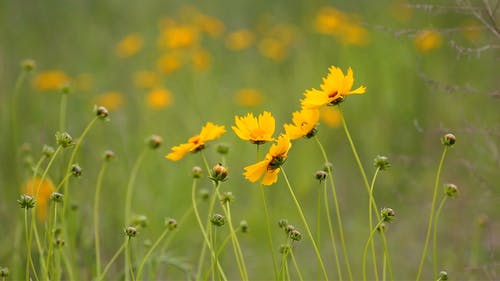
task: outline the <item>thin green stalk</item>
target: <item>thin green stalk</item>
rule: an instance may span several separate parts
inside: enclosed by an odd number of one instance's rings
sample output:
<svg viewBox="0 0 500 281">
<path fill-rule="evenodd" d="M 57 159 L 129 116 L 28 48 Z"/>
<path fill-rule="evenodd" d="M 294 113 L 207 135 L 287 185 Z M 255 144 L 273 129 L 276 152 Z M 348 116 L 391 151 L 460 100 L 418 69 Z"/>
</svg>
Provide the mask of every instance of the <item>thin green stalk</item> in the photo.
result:
<svg viewBox="0 0 500 281">
<path fill-rule="evenodd" d="M 437 265 L 437 229 L 440 215 L 443 207 L 448 197 L 446 194 L 441 201 L 438 208 L 436 212 L 434 223 L 433 234 L 433 265 L 434 279 L 438 278 Z"/>
<path fill-rule="evenodd" d="M 67 94 L 62 92 L 61 97 L 59 116 L 59 131 L 62 132 L 66 131 L 66 115 L 67 109 L 66 111 L 67 105 Z"/>
<path fill-rule="evenodd" d="M 294 255 L 293 250 L 294 249 L 290 248 L 290 255 L 292 259 L 293 265 L 294 263 L 294 267 L 296 271 L 300 281 L 303 281 L 304 280 L 301 273 L 300 268 L 301 267 L 299 267 Z"/>
<path fill-rule="evenodd" d="M 131 218 L 131 209 L 132 201 L 133 189 L 138 172 L 139 169 L 142 163 L 148 149 L 147 147 L 143 149 L 143 150 L 137 159 L 131 171 L 126 190 L 126 197 L 124 213 L 124 218 L 125 224 L 129 224 L 128 223 Z"/>
<path fill-rule="evenodd" d="M 53 241 L 54 235 L 54 225 L 56 225 L 57 219 L 57 202 L 53 201 L 54 209 L 53 219 L 49 222 L 47 240 L 49 248 L 48 249 L 48 253 L 47 257 L 46 266 L 48 270 L 48 274 L 50 277 L 51 269 L 51 259 L 54 253 L 53 252 L 54 245 Z"/>
<path fill-rule="evenodd" d="M 117 251 L 105 267 L 103 271 L 100 276 L 97 277 L 97 281 L 101 281 L 106 275 L 111 266 L 126 247 L 127 243 L 127 240 L 125 240 Z"/>
<path fill-rule="evenodd" d="M 12 130 L 12 139 L 13 147 L 15 147 L 17 152 L 18 142 L 18 121 L 17 117 L 18 99 L 21 87 L 25 79 L 27 73 L 24 69 L 19 75 L 16 81 L 12 98 L 11 112 Z"/>
<path fill-rule="evenodd" d="M 26 280 L 30 280 L 30 268 L 33 264 L 31 250 L 30 231 L 29 232 L 30 228 L 28 226 L 28 210 L 29 209 L 25 208 L 24 215 L 25 236 L 26 244 L 27 249 L 26 247 L 27 256 L 25 272 Z M 34 266 L 33 268 L 34 272 L 36 272 Z"/>
<path fill-rule="evenodd" d="M 72 175 L 72 173 L 68 173 L 58 185 L 55 189 L 55 192 L 59 192 L 60 190 L 63 186 L 68 180 Z"/>
<path fill-rule="evenodd" d="M 71 261 L 70 259 L 65 253 L 62 248 L 60 248 L 61 256 L 62 254 L 62 259 L 68 275 L 68 280 L 76 280 L 75 277 L 76 279 L 74 272 L 73 273 L 73 268 L 70 262 Z"/>
<path fill-rule="evenodd" d="M 335 186 L 333 178 L 333 174 L 330 166 L 327 166 L 328 176 L 330 183 L 335 208 L 336 212 L 337 224 L 338 224 L 340 240 L 342 248 L 344 259 L 348 272 L 349 280 L 353 280 L 350 262 L 346 245 L 344 236 L 342 220 L 341 221 L 340 209 Z M 315 138 L 322 154 L 325 162 L 329 163 L 327 155 L 325 150 L 318 137 L 316 135 Z M 340 267 L 339 270 L 340 272 Z"/>
<path fill-rule="evenodd" d="M 273 241 L 271 226 L 267 201 L 263 185 L 261 183 L 258 188 L 259 188 L 264 208 L 265 216 L 266 220 L 267 232 L 268 240 L 272 258 L 274 275 L 275 277 L 275 281 L 278 277 L 278 271 L 277 266 L 276 254 Z"/>
<path fill-rule="evenodd" d="M 384 281 L 385 279 L 385 270 L 387 266 L 387 270 L 389 273 L 389 277 L 391 281 L 395 280 L 393 278 L 392 267 L 389 254 L 387 243 L 387 239 L 386 239 L 385 235 L 381 235 L 382 238 L 384 250 Z M 383 230 L 381 230 L 381 234 L 383 233 Z"/>
<path fill-rule="evenodd" d="M 327 219 L 330 237 L 333 249 L 335 260 L 336 266 L 337 268 L 338 280 L 343 280 L 342 275 L 339 256 L 338 253 L 333 229 L 332 220 L 330 214 L 328 198 L 327 189 L 327 184 L 325 180 L 323 191 L 324 191 L 323 200 L 324 198 L 324 203 Z"/>
<path fill-rule="evenodd" d="M 288 254 L 286 250 L 284 253 L 283 251 L 282 257 L 279 274 L 279 280 L 286 280 L 286 275 L 285 271 L 287 267 L 286 265 L 287 263 L 287 256 Z M 287 245 L 288 247 L 288 244 Z"/>
<path fill-rule="evenodd" d="M 135 281 L 134 266 L 133 266 L 131 250 L 130 241 L 131 236 L 127 237 L 127 241 L 126 245 L 125 254 L 127 258 L 127 266 L 126 266 L 129 270 L 129 272 L 125 271 L 126 276 L 126 280 L 128 280 L 128 274 L 130 274 L 130 276 L 132 279 L 132 281 Z"/>
<path fill-rule="evenodd" d="M 94 235 L 96 266 L 96 276 L 100 276 L 101 272 L 101 265 L 100 244 L 100 239 L 99 232 L 100 234 L 99 209 L 100 195 L 101 191 L 102 183 L 106 169 L 108 165 L 108 161 L 105 160 L 102 164 L 98 175 L 94 197 L 93 215 L 94 225 Z"/>
<path fill-rule="evenodd" d="M 374 185 L 376 181 L 378 173 L 379 173 L 380 169 L 381 168 L 377 167 L 371 182 L 369 196 L 368 210 L 369 212 L 368 216 L 369 220 L 369 225 L 370 229 L 373 229 L 373 215 L 371 206 L 373 205 L 375 201 L 373 193 Z M 375 278 L 378 280 L 378 269 L 376 253 L 374 240 L 372 239 L 370 243 L 372 255 L 372 260 Z M 363 256 L 363 260 L 367 259 Z"/>
<path fill-rule="evenodd" d="M 146 254 L 143 258 L 138 268 L 137 273 L 137 278 L 138 280 L 142 280 L 142 273 L 144 266 L 151 255 L 165 237 L 170 231 L 169 227 L 167 226 L 166 228 L 155 242 L 150 248 Z"/>
<path fill-rule="evenodd" d="M 47 269 L 45 263 L 43 259 L 44 253 L 44 249 L 43 251 L 41 240 L 39 236 L 37 227 L 36 222 L 33 222 L 32 220 L 33 225 L 32 226 L 33 232 L 35 239 L 36 244 L 38 249 L 39 249 L 39 262 L 41 266 L 42 271 L 42 275 L 46 276 L 47 272 Z M 32 216 L 34 216 L 34 214 L 32 211 Z M 32 239 L 30 236 L 30 240 Z M 48 280 L 48 276 L 46 279 Z"/>
<path fill-rule="evenodd" d="M 190 206 L 188 210 L 183 214 L 181 218 L 178 222 L 178 226 L 182 226 L 188 217 L 193 211 L 193 206 Z M 176 233 L 179 233 L 177 232 L 173 232 L 167 239 L 162 247 L 161 252 L 164 253 L 172 241 L 175 236 Z M 198 204 L 198 201 L 195 203 Z"/>
<path fill-rule="evenodd" d="M 309 238 L 310 238 L 314 248 L 318 261 L 320 264 L 322 273 L 323 273 L 325 280 L 329 280 L 327 272 L 320 254 L 319 250 L 312 234 L 310 228 L 304 215 L 300 204 L 297 199 L 293 190 L 283 167 L 281 167 L 281 171 L 285 180 L 293 200 L 296 206 L 300 216 L 308 234 Z"/>
<path fill-rule="evenodd" d="M 197 180 L 195 179 L 193 180 L 192 191 L 192 196 L 191 196 L 193 207 L 194 213 L 198 223 L 204 239 L 206 247 L 210 250 L 211 258 L 215 259 L 216 264 L 219 271 L 223 279 L 223 280 L 227 281 L 227 279 L 218 261 L 209 239 L 202 222 L 196 205 L 196 201 L 195 194 Z M 195 280 L 200 280 L 199 278 L 201 273 L 200 269 L 197 273 L 197 279 Z M 215 194 L 212 195 L 215 196 Z M 211 204 L 212 206 L 212 201 Z"/>
<path fill-rule="evenodd" d="M 364 250 L 363 253 L 362 270 L 363 274 L 363 281 L 365 281 L 367 280 L 366 261 L 365 257 L 366 258 L 369 246 L 372 239 L 376 231 L 378 231 L 379 226 L 383 223 L 383 219 L 381 219 L 377 224 L 371 231 L 367 241 L 365 244 Z"/>
<path fill-rule="evenodd" d="M 423 266 L 426 256 L 427 249 L 431 232 L 433 222 L 435 207 L 438 195 L 438 187 L 441 173 L 448 146 L 444 146 L 443 152 L 439 164 L 437 171 L 434 188 L 433 197 L 429 218 L 426 237 L 424 246 L 417 274 L 416 281 L 419 281 L 422 273 Z"/>
<path fill-rule="evenodd" d="M 321 202 L 322 190 L 320 189 L 318 189 L 317 200 L 316 219 L 316 238 L 318 242 L 318 247 L 321 248 Z M 321 271 L 319 264 L 318 265 L 318 279 L 320 279 L 320 275 L 321 275 L 320 271 Z"/>
</svg>

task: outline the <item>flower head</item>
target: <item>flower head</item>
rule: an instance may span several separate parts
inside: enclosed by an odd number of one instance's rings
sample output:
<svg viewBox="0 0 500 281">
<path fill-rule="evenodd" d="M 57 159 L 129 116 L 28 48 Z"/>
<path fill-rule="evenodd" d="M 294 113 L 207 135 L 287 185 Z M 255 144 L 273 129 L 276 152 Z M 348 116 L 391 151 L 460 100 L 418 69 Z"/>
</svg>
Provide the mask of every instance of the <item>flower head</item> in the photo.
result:
<svg viewBox="0 0 500 281">
<path fill-rule="evenodd" d="M 276 143 L 271 146 L 268 153 L 266 154 L 265 159 L 255 164 L 245 167 L 244 177 L 251 182 L 255 182 L 263 176 L 262 181 L 262 185 L 271 185 L 276 182 L 278 178 L 278 174 L 280 170 L 280 166 L 286 161 L 288 152 L 291 146 L 289 138 L 285 135 L 281 135 L 278 139 Z"/>
<path fill-rule="evenodd" d="M 360 94 L 365 93 L 367 87 L 361 86 L 351 91 L 354 81 L 352 68 L 348 68 L 347 75 L 344 75 L 341 69 L 334 66 L 329 67 L 329 74 L 323 78 L 323 82 L 320 86 L 321 90 L 313 89 L 305 91 L 305 98 L 301 102 L 302 107 L 308 109 L 320 108 L 321 106 L 328 105 L 334 105 L 342 101 L 346 95 L 353 94 Z"/>
<path fill-rule="evenodd" d="M 320 114 L 318 109 L 302 109 L 301 111 L 297 111 L 293 113 L 293 117 L 292 118 L 293 124 L 285 124 L 284 128 L 289 139 L 294 140 L 306 136 L 306 137 L 313 136 L 315 132 L 315 128 L 318 122 Z"/>
<path fill-rule="evenodd" d="M 275 120 L 273 116 L 269 112 L 265 111 L 257 117 L 256 119 L 252 113 L 248 113 L 246 116 L 242 117 L 235 116 L 235 122 L 236 126 L 232 126 L 233 131 L 235 132 L 237 136 L 244 140 L 247 140 L 255 144 L 262 144 L 268 141 L 274 141 L 273 135 L 275 130 Z"/>
<path fill-rule="evenodd" d="M 172 148 L 172 152 L 166 155 L 166 158 L 175 161 L 180 160 L 183 156 L 189 152 L 196 152 L 202 150 L 205 146 L 205 142 L 219 138 L 222 134 L 226 132 L 225 127 L 223 126 L 216 125 L 210 122 L 207 122 L 198 135 L 196 135 L 188 139 L 187 143 L 181 144 Z"/>
</svg>

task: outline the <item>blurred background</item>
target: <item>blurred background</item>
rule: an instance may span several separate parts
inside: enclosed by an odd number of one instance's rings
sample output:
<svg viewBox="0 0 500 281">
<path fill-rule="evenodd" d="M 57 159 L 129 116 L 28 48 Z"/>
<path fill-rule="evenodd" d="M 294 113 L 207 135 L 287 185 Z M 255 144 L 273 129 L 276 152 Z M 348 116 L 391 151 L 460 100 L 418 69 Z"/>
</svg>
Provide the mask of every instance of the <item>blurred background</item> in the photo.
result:
<svg viewBox="0 0 500 281">
<path fill-rule="evenodd" d="M 132 208 L 134 213 L 147 216 L 149 224 L 140 234 L 136 247 L 139 253 L 145 253 L 144 241 L 154 241 L 162 231 L 164 217 L 181 217 L 190 205 L 191 167 L 204 165 L 199 155 L 188 155 L 179 162 L 171 162 L 163 157 L 172 148 L 198 133 L 207 120 L 227 127 L 227 133 L 207 147 L 206 153 L 211 165 L 221 160 L 214 148 L 222 142 L 230 146 L 227 162 L 231 177 L 221 188 L 235 195 L 233 220 L 248 220 L 251 232 L 240 236 L 252 280 L 268 279 L 273 275 L 258 185 L 247 182 L 242 176 L 243 168 L 255 162 L 255 146 L 239 140 L 230 128 L 236 115 L 269 111 L 276 117 L 277 136 L 299 106 L 305 89 L 318 88 L 331 65 L 354 70 L 354 87 L 367 86 L 366 95 L 349 96 L 343 104 L 343 111 L 369 178 L 374 174 L 373 159 L 378 155 L 388 156 L 393 166 L 378 177 L 375 194 L 379 207 L 392 207 L 398 215 L 387 234 L 396 280 L 415 278 L 423 246 L 435 175 L 442 149 L 439 138 L 450 131 L 457 136 L 457 144 L 449 151 L 442 174 L 442 183 L 455 183 L 459 188 L 459 197 L 445 204 L 438 230 L 440 266 L 456 279 L 497 280 L 499 250 L 500 112 L 498 1 L 405 1 L 399 0 L 363 1 L 159 1 L 33 0 L 29 1 L 0 1 L 0 89 L 1 119 L 0 222 L 2 230 L 0 241 L 0 265 L 13 267 L 12 255 L 16 250 L 22 213 L 16 202 L 23 184 L 31 175 L 30 165 L 39 159 L 44 144 L 56 146 L 54 135 L 59 127 L 60 87 L 68 82 L 72 83 L 67 105 L 67 131 L 76 138 L 92 118 L 95 103 L 109 108 L 111 121 L 96 124 L 81 147 L 78 160 L 84 171 L 83 177 L 71 181 L 73 218 L 80 225 L 78 258 L 82 279 L 89 280 L 92 273 L 92 206 L 96 180 L 105 150 L 113 150 L 118 158 L 109 167 L 104 181 L 102 210 L 103 256 L 107 261 L 122 242 L 123 214 L 126 187 L 132 167 L 151 134 L 163 137 L 164 146 L 147 154 L 136 181 Z M 348 246 L 354 268 L 360 268 L 363 246 L 368 235 L 366 207 L 369 199 L 340 122 L 338 111 L 329 107 L 321 113 L 318 137 L 325 146 L 333 166 Z M 310 221 L 315 222 L 318 193 L 322 187 L 314 178 L 315 172 L 323 167 L 322 155 L 313 140 L 302 139 L 295 142 L 285 166 Z M 169 248 L 162 279 L 185 279 L 184 271 L 195 266 L 202 244 L 201 235 L 192 216 L 178 231 L 174 245 Z M 301 229 L 301 223 L 282 178 L 266 190 L 271 206 L 271 221 L 286 218 Z M 308 277 L 318 271 L 310 242 L 304 241 L 296 245 L 297 260 Z M 17 108 L 12 107 L 11 99 L 24 59 L 36 60 L 36 69 L 28 75 L 20 89 Z M 48 175 L 56 183 L 62 181 L 67 152 Z M 333 276 L 333 256 L 325 245 L 325 257 Z M 275 245 L 283 244 L 280 228 L 275 227 Z M 17 133 L 11 126 L 13 109 L 17 112 Z M 212 189 L 210 180 L 203 180 L 200 188 Z M 223 258 L 229 261 L 234 257 L 228 247 Z M 431 262 L 423 278 L 430 278 Z M 328 238 L 327 228 L 323 227 L 322 237 Z M 238 276 L 235 266 L 228 276 Z"/>
</svg>

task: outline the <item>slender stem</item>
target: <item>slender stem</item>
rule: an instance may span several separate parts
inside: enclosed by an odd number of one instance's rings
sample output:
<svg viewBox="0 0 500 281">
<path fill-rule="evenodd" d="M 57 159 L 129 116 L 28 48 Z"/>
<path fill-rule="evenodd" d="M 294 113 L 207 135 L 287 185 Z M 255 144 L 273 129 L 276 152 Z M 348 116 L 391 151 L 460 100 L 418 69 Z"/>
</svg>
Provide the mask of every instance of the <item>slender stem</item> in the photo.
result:
<svg viewBox="0 0 500 281">
<path fill-rule="evenodd" d="M 59 131 L 62 132 L 66 131 L 66 118 L 67 98 L 68 100 L 67 95 L 66 93 L 62 93 L 61 96 L 60 108 L 59 117 Z"/>
<path fill-rule="evenodd" d="M 373 205 L 375 201 L 373 193 L 374 186 L 380 169 L 381 168 L 377 167 L 371 182 L 369 196 L 368 210 L 369 212 L 368 219 L 369 217 L 369 225 L 370 229 L 373 229 L 373 215 L 371 206 Z M 378 272 L 377 258 L 376 255 L 374 240 L 372 239 L 370 242 L 371 249 L 372 255 L 372 260 L 375 277 L 377 281 L 379 279 Z M 367 259 L 363 256 L 363 260 Z"/>
<path fill-rule="evenodd" d="M 25 273 L 26 277 L 25 275 L 26 280 L 30 280 L 30 266 L 33 262 L 32 259 L 31 248 L 30 233 L 30 229 L 28 226 L 28 208 L 25 208 L 24 215 L 25 236 L 26 244 L 26 251 L 27 255 Z"/>
<path fill-rule="evenodd" d="M 72 173 L 68 173 L 58 185 L 55 189 L 56 192 L 59 192 L 60 190 L 66 182 L 72 175 Z"/>
<path fill-rule="evenodd" d="M 278 277 L 278 273 L 275 247 L 274 246 L 272 233 L 271 228 L 270 218 L 269 214 L 268 205 L 263 185 L 261 183 L 258 187 L 260 191 L 265 213 L 267 233 L 270 251 L 271 251 L 271 255 L 273 264 L 273 268 L 275 279 L 275 281 Z"/>
<path fill-rule="evenodd" d="M 382 224 L 383 220 L 382 218 L 377 224 L 371 231 L 367 241 L 365 244 L 363 255 L 362 268 L 363 276 L 363 280 L 365 281 L 367 280 L 366 263 L 366 258 L 368 250 L 370 243 L 373 238 L 374 233 L 378 230 L 378 227 Z"/>
<path fill-rule="evenodd" d="M 322 191 L 320 187 L 318 190 L 317 199 L 316 218 L 316 238 L 318 242 L 318 247 L 321 248 L 321 201 Z M 318 279 L 320 279 L 320 272 L 321 270 L 319 264 L 318 265 Z"/>
<path fill-rule="evenodd" d="M 48 232 L 48 237 L 47 241 L 49 246 L 46 264 L 48 277 L 50 276 L 51 270 L 51 260 L 53 255 L 54 255 L 53 251 L 54 245 L 53 241 L 54 235 L 54 225 L 56 225 L 57 221 L 57 205 L 58 203 L 54 201 L 53 203 L 54 207 L 53 217 L 52 221 L 49 221 Z"/>
<path fill-rule="evenodd" d="M 287 259 L 288 251 L 284 251 L 282 255 L 282 258 L 279 273 L 279 280 L 286 280 L 286 276 L 285 269 L 287 268 L 286 263 L 287 265 Z M 288 247 L 288 244 L 287 245 Z"/>
<path fill-rule="evenodd" d="M 440 215 L 443 207 L 448 197 L 448 196 L 445 195 L 441 201 L 435 215 L 433 231 L 433 265 L 434 279 L 438 278 L 437 265 L 437 229 Z"/>
<path fill-rule="evenodd" d="M 127 237 L 127 242 L 125 252 L 126 250 L 127 261 L 130 274 L 132 281 L 135 281 L 134 266 L 133 267 L 131 248 L 130 241 L 130 237 Z M 126 272 L 126 277 L 129 273 L 127 272 Z M 128 279 L 127 277 L 126 280 Z"/>
<path fill-rule="evenodd" d="M 72 265 L 70 264 L 70 260 L 65 253 L 66 252 L 62 250 L 64 249 L 60 249 L 61 255 L 62 255 L 62 259 L 68 275 L 68 280 L 76 280 L 75 278 L 75 274 L 74 274 Z M 58 280 L 57 278 L 56 280 Z"/>
<path fill-rule="evenodd" d="M 125 224 L 129 224 L 128 223 L 131 217 L 131 209 L 132 201 L 133 189 L 138 172 L 139 169 L 145 157 L 148 148 L 147 147 L 143 149 L 143 150 L 137 159 L 132 169 L 127 186 L 126 193 L 126 197 L 124 215 Z"/>
<path fill-rule="evenodd" d="M 343 280 L 342 275 L 339 256 L 338 253 L 333 229 L 332 220 L 330 214 L 329 206 L 328 202 L 327 185 L 326 181 L 325 181 L 323 190 L 324 192 L 324 203 L 327 219 L 330 237 L 333 249 L 335 260 L 336 266 L 337 268 L 338 280 Z"/>
<path fill-rule="evenodd" d="M 384 250 L 384 281 L 385 279 L 385 270 L 387 266 L 387 270 L 389 273 L 389 277 L 391 281 L 395 280 L 393 278 L 392 268 L 390 258 L 387 244 L 387 240 L 385 236 L 386 235 L 381 235 L 382 238 Z M 381 234 L 383 233 L 383 230 L 381 230 Z"/>
<path fill-rule="evenodd" d="M 142 273 L 144 266 L 151 255 L 165 237 L 169 232 L 170 230 L 167 226 L 166 228 L 155 242 L 150 248 L 146 254 L 143 258 L 138 268 L 137 273 L 137 278 L 138 280 L 142 280 Z"/>
<path fill-rule="evenodd" d="M 310 238 L 314 248 L 318 261 L 320 264 L 322 273 L 323 273 L 325 280 L 329 280 L 327 272 L 320 254 L 319 250 L 312 234 L 310 228 L 304 215 L 301 207 L 294 193 L 290 183 L 286 174 L 283 168 L 281 166 L 281 170 L 293 200 L 296 206 L 300 216 L 308 234 L 309 238 Z"/>
<path fill-rule="evenodd" d="M 24 69 L 19 75 L 16 81 L 14 91 L 12 98 L 11 112 L 12 124 L 12 142 L 17 152 L 18 142 L 18 121 L 17 117 L 18 102 L 18 98 L 20 91 L 22 85 L 25 79 L 27 73 Z"/>
<path fill-rule="evenodd" d="M 97 281 L 99 281 L 103 280 L 111 266 L 126 247 L 127 243 L 127 240 L 125 240 L 117 251 L 105 267 L 103 271 L 100 276 L 97 277 Z"/>
<path fill-rule="evenodd" d="M 438 195 L 438 187 L 441 173 L 448 146 L 444 146 L 443 152 L 439 164 L 437 171 L 434 188 L 433 197 L 428 224 L 426 237 L 424 246 L 417 274 L 416 281 L 419 281 L 421 276 L 422 271 L 424 262 L 426 257 L 426 253 L 428 245 L 431 232 L 434 214 L 434 211 Z"/>
<path fill-rule="evenodd" d="M 294 265 L 294 267 L 296 271 L 300 281 L 302 281 L 304 280 L 301 273 L 300 268 L 298 265 L 297 260 L 296 262 L 295 256 L 293 252 L 293 250 L 294 249 L 290 248 L 290 255 L 292 259 L 292 261 Z"/>
<path fill-rule="evenodd" d="M 100 244 L 100 239 L 99 232 L 100 234 L 99 209 L 100 195 L 101 191 L 102 183 L 106 169 L 108 165 L 108 161 L 105 160 L 102 164 L 98 175 L 94 197 L 93 215 L 94 225 L 94 235 L 96 266 L 96 276 L 100 276 L 101 272 L 101 265 Z"/>
<path fill-rule="evenodd" d="M 328 173 L 328 177 L 330 182 L 331 189 L 335 207 L 340 239 L 343 252 L 344 260 L 345 261 L 349 277 L 349 280 L 353 281 L 352 273 L 350 265 L 350 262 L 347 249 L 344 236 L 342 220 L 341 219 L 339 202 L 337 196 L 336 190 L 333 178 L 333 174 L 330 166 L 327 166 Z M 329 163 L 327 155 L 325 150 L 318 137 L 316 135 L 315 138 L 323 156 L 325 163 Z M 339 270 L 340 272 L 340 267 Z"/>
</svg>

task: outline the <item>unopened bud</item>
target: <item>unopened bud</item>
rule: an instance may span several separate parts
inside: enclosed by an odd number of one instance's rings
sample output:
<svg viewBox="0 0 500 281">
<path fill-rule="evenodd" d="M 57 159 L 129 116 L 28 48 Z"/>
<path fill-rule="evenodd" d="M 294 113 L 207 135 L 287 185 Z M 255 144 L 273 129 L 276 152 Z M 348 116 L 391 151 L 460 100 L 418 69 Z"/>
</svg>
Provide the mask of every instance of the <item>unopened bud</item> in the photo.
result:
<svg viewBox="0 0 500 281">
<path fill-rule="evenodd" d="M 446 146 L 453 146 L 455 144 L 456 140 L 456 139 L 455 135 L 454 135 L 450 133 L 444 135 L 441 140 L 442 144 Z"/>
<path fill-rule="evenodd" d="M 131 222 L 131 226 L 137 227 L 141 227 L 143 228 L 147 227 L 148 223 L 148 218 L 144 215 L 136 215 L 132 217 Z"/>
<path fill-rule="evenodd" d="M 445 184 L 444 189 L 446 195 L 452 198 L 456 197 L 458 193 L 458 189 L 456 185 L 449 183 L 447 184 Z"/>
<path fill-rule="evenodd" d="M 383 219 L 384 222 L 391 222 L 395 216 L 395 211 L 391 208 L 383 208 L 381 211 L 381 215 Z"/>
<path fill-rule="evenodd" d="M 219 227 L 224 225 L 226 221 L 225 217 L 223 215 L 219 214 L 214 214 L 210 220 L 212 224 Z"/>
<path fill-rule="evenodd" d="M 228 171 L 222 164 L 218 163 L 212 169 L 212 174 L 210 178 L 211 179 L 216 182 L 223 181 L 227 180 L 228 172 Z"/>
<path fill-rule="evenodd" d="M 159 148 L 162 145 L 163 141 L 162 137 L 161 137 L 157 135 L 151 135 L 148 139 L 148 144 L 151 149 L 155 149 Z"/>
<path fill-rule="evenodd" d="M 82 168 L 77 164 L 73 164 L 71 170 L 72 175 L 76 177 L 80 177 L 82 174 Z"/>
<path fill-rule="evenodd" d="M 51 194 L 50 197 L 51 200 L 57 203 L 62 202 L 63 196 L 63 194 L 56 192 L 55 192 Z"/>
<path fill-rule="evenodd" d="M 134 237 L 137 235 L 137 229 L 135 227 L 131 226 L 130 226 L 126 228 L 125 228 L 124 232 L 129 238 Z"/>
<path fill-rule="evenodd" d="M 280 219 L 278 222 L 278 226 L 283 229 L 285 229 L 285 228 L 288 224 L 288 220 L 286 219 Z"/>
<path fill-rule="evenodd" d="M 240 220 L 240 228 L 242 232 L 242 233 L 246 233 L 248 232 L 248 228 L 249 228 L 248 224 L 246 220 L 242 220 L 241 222 Z"/>
<path fill-rule="evenodd" d="M 439 276 L 438 280 L 443 281 L 448 280 L 448 273 L 445 271 L 441 271 L 439 274 Z"/>
<path fill-rule="evenodd" d="M 327 178 L 327 172 L 323 170 L 320 170 L 316 172 L 315 177 L 320 183 Z"/>
<path fill-rule="evenodd" d="M 387 157 L 385 156 L 383 156 L 377 155 L 374 160 L 373 165 L 380 170 L 387 170 L 391 165 L 389 162 Z"/>
<path fill-rule="evenodd" d="M 192 169 L 192 174 L 193 178 L 197 178 L 195 179 L 201 178 L 201 177 L 203 173 L 201 167 L 198 166 L 194 166 Z"/>
<path fill-rule="evenodd" d="M 177 228 L 177 221 L 175 219 L 171 218 L 167 218 L 165 221 L 166 226 L 170 229 L 168 230 L 173 230 Z"/>
<path fill-rule="evenodd" d="M 225 143 L 221 143 L 217 145 L 216 150 L 218 153 L 223 155 L 228 154 L 229 150 L 229 145 Z"/>
<path fill-rule="evenodd" d="M 24 71 L 29 72 L 33 71 L 36 67 L 36 62 L 32 59 L 24 59 L 21 64 Z"/>
<path fill-rule="evenodd" d="M 106 161 L 110 161 L 115 158 L 115 156 L 114 152 L 110 150 L 106 150 L 104 153 L 104 160 Z"/>
<path fill-rule="evenodd" d="M 66 132 L 56 132 L 56 143 L 64 148 L 66 148 L 73 145 L 73 138 Z"/>
<path fill-rule="evenodd" d="M 291 239 L 295 241 L 300 241 L 302 239 L 302 235 L 297 229 L 295 229 L 293 230 L 289 233 L 290 240 Z"/>
<path fill-rule="evenodd" d="M 53 157 L 52 156 L 55 152 L 54 148 L 50 146 L 46 145 L 44 145 L 42 149 L 42 153 L 45 157 L 49 158 Z"/>
<path fill-rule="evenodd" d="M 24 194 L 19 197 L 21 198 L 17 200 L 17 201 L 21 207 L 22 208 L 26 209 L 30 209 L 34 207 L 36 203 L 36 200 L 32 197 L 28 195 Z"/>
<path fill-rule="evenodd" d="M 96 106 L 95 108 L 95 112 L 98 118 L 99 117 L 101 119 L 106 119 L 109 115 L 109 111 L 103 106 Z"/>
</svg>

